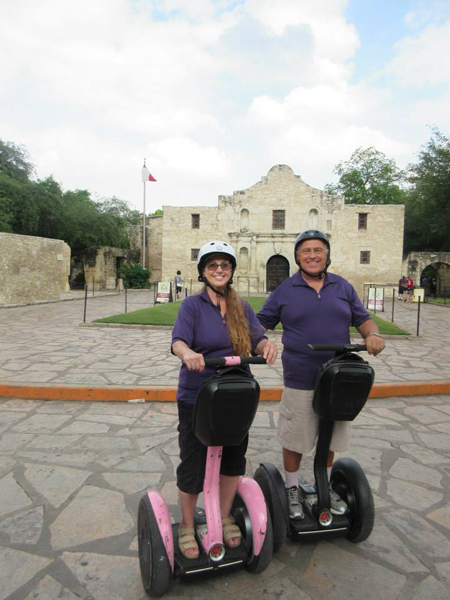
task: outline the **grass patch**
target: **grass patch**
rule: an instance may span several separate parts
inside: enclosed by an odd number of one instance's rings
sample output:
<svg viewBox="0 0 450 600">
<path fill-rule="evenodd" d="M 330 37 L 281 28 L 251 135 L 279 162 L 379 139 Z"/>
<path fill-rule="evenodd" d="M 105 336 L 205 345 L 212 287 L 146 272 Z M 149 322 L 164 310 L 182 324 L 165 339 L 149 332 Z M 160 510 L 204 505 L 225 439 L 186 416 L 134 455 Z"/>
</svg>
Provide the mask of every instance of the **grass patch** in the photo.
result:
<svg viewBox="0 0 450 600">
<path fill-rule="evenodd" d="M 144 325 L 154 325 L 173 326 L 181 303 L 181 301 L 170 303 L 162 304 L 128 313 L 120 314 L 96 320 L 93 323 L 114 323 Z M 380 333 L 388 335 L 410 335 L 410 333 L 385 320 L 380 318 L 376 315 L 371 314 L 372 318 L 379 327 Z M 256 313 L 261 309 L 267 297 L 245 297 Z M 351 333 L 358 333 L 353 327 L 349 329 Z M 282 329 L 281 324 L 279 324 L 276 329 Z"/>
<path fill-rule="evenodd" d="M 440 297 L 434 298 L 428 297 L 425 303 L 442 305 L 450 307 L 450 298 L 444 298 Z"/>
</svg>

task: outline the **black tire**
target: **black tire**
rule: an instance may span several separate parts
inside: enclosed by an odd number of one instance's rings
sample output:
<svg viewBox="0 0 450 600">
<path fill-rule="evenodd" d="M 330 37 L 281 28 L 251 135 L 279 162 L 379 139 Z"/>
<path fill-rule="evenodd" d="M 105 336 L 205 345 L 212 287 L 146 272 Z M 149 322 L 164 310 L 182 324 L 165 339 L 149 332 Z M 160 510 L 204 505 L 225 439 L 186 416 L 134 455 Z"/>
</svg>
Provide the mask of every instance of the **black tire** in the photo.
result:
<svg viewBox="0 0 450 600">
<path fill-rule="evenodd" d="M 265 538 L 260 554 L 257 556 L 251 554 L 245 566 L 246 570 L 252 573 L 257 574 L 263 572 L 269 565 L 272 559 L 273 551 L 273 531 L 271 519 L 269 510 L 267 513 L 267 526 Z"/>
<path fill-rule="evenodd" d="M 151 503 L 147 495 L 141 498 L 138 511 L 138 535 L 139 557 L 141 575 L 143 586 L 147 594 L 152 597 L 158 597 L 164 594 L 168 590 L 172 574 L 170 562 L 160 533 Z"/>
<path fill-rule="evenodd" d="M 286 506 L 283 506 L 280 493 L 286 498 L 285 486 L 280 474 L 272 465 L 262 465 L 255 471 L 254 478 L 262 490 L 271 518 L 273 529 L 273 553 L 277 552 L 286 540 L 287 534 L 287 523 L 286 512 L 288 509 L 286 499 Z M 266 467 L 271 467 L 269 471 Z M 278 487 L 280 491 L 276 491 Z"/>
<path fill-rule="evenodd" d="M 334 489 L 349 506 L 351 523 L 350 528 L 346 536 L 346 538 L 355 543 L 363 541 L 367 539 L 371 533 L 374 525 L 375 513 L 373 496 L 368 481 L 364 472 L 360 465 L 355 460 L 348 458 L 343 458 L 336 461 L 333 466 L 331 473 L 331 481 Z"/>
</svg>

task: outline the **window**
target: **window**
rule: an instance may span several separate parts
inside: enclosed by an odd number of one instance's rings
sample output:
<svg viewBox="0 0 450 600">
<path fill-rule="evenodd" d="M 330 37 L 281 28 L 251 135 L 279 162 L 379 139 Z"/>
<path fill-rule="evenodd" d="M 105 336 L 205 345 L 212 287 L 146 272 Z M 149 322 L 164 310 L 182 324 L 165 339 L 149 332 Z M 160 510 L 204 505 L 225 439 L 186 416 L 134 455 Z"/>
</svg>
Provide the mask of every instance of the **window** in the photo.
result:
<svg viewBox="0 0 450 600">
<path fill-rule="evenodd" d="M 198 214 L 193 214 L 191 215 L 192 219 L 192 229 L 199 229 L 200 227 L 200 215 Z"/>
<path fill-rule="evenodd" d="M 198 255 L 200 249 L 196 248 L 195 249 L 191 249 L 191 261 L 197 261 Z"/>
<path fill-rule="evenodd" d="M 367 229 L 367 213 L 359 213 L 358 216 L 358 229 Z"/>
<path fill-rule="evenodd" d="M 360 264 L 370 264 L 370 251 L 361 251 L 360 254 Z"/>
<path fill-rule="evenodd" d="M 285 211 L 283 210 L 274 210 L 272 211 L 273 215 L 272 227 L 273 229 L 284 230 L 285 228 Z"/>
</svg>

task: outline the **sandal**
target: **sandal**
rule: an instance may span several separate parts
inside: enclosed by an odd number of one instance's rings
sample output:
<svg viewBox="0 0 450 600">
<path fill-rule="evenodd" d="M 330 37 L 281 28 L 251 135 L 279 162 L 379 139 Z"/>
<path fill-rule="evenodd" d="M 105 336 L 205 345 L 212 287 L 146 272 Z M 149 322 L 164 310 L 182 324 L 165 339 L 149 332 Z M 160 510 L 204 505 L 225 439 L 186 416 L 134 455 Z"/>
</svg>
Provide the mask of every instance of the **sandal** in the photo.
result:
<svg viewBox="0 0 450 600">
<path fill-rule="evenodd" d="M 187 559 L 197 559 L 199 556 L 199 548 L 195 536 L 194 531 L 194 527 L 182 527 L 180 524 L 178 535 L 178 543 L 179 549 L 182 555 Z M 189 550 L 195 550 L 191 553 L 188 553 Z"/>
<path fill-rule="evenodd" d="M 222 519 L 223 535 L 225 543 L 229 548 L 235 548 L 239 546 L 241 542 L 242 536 L 241 532 L 239 528 L 236 524 L 233 516 L 229 515 L 228 517 Z M 233 538 L 239 538 L 239 543 L 230 543 Z"/>
</svg>

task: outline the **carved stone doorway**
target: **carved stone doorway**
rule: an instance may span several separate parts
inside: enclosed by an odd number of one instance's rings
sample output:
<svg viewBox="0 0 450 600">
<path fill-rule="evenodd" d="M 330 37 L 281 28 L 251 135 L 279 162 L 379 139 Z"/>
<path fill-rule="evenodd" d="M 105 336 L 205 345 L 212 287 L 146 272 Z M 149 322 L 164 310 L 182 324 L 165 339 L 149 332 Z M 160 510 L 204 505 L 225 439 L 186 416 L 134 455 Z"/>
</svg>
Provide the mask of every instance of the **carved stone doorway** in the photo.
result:
<svg viewBox="0 0 450 600">
<path fill-rule="evenodd" d="M 289 261 L 282 256 L 273 256 L 268 260 L 266 268 L 266 272 L 267 290 L 269 292 L 273 291 L 281 282 L 289 276 Z"/>
</svg>

